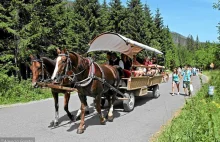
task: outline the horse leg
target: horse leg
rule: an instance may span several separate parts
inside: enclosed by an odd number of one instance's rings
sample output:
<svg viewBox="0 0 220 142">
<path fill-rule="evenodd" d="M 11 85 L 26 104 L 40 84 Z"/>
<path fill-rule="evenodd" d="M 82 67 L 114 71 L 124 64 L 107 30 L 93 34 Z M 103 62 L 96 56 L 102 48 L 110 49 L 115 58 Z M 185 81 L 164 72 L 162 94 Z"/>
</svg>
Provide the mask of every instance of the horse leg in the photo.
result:
<svg viewBox="0 0 220 142">
<path fill-rule="evenodd" d="M 108 121 L 112 122 L 114 117 L 113 116 L 113 106 L 115 99 L 115 95 L 111 96 L 109 96 L 109 101 L 108 99 L 109 103 L 109 107 L 108 116 Z"/>
<path fill-rule="evenodd" d="M 70 92 L 66 92 L 64 96 L 64 109 L 66 112 L 68 116 L 71 121 L 74 121 L 74 116 L 69 112 L 68 105 L 70 97 Z"/>
<path fill-rule="evenodd" d="M 55 109 L 55 120 L 53 122 L 53 126 L 57 126 L 58 125 L 59 113 L 58 111 L 59 107 L 58 97 L 58 93 L 52 91 L 53 97 L 54 97 Z"/>
<path fill-rule="evenodd" d="M 85 124 L 85 119 L 84 121 L 85 117 L 85 107 L 86 107 L 85 103 L 86 101 L 84 96 L 83 95 L 79 95 L 79 96 L 81 103 L 81 119 L 80 124 L 77 130 L 77 134 L 82 134 L 84 132 Z"/>
<path fill-rule="evenodd" d="M 86 96 L 82 96 L 80 97 L 84 97 L 85 103 L 85 115 L 87 115 L 91 112 L 89 112 L 89 108 L 87 102 L 87 97 Z M 76 115 L 76 119 L 74 120 L 80 120 L 81 108 L 80 108 L 77 113 Z"/>
<path fill-rule="evenodd" d="M 103 125 L 105 125 L 106 120 L 102 112 L 101 111 L 101 95 L 97 95 L 96 98 L 96 109 L 99 114 L 100 118 L 100 123 Z"/>
</svg>

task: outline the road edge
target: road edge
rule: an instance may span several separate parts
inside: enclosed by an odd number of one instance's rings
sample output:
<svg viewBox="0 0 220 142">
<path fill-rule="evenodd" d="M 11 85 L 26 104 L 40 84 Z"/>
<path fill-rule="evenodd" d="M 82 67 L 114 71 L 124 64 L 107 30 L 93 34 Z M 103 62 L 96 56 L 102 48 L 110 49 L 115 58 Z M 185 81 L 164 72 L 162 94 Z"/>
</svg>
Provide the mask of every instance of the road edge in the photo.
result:
<svg viewBox="0 0 220 142">
<path fill-rule="evenodd" d="M 38 100 L 21 103 L 9 104 L 4 105 L 0 105 L 0 109 L 13 107 L 26 105 L 33 104 L 41 102 L 44 102 L 49 100 L 53 100 L 52 96 L 51 94 L 51 98 L 49 98 Z M 76 92 L 72 93 L 71 94 L 71 95 L 75 95 Z M 64 96 L 59 96 L 59 98 L 64 98 Z"/>
</svg>

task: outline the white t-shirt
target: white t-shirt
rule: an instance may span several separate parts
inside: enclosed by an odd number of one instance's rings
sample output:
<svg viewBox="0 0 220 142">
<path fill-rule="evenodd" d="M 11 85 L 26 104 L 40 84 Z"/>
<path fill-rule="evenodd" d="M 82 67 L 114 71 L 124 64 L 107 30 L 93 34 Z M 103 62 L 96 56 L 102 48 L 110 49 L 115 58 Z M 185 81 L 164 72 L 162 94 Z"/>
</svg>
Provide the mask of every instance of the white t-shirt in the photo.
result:
<svg viewBox="0 0 220 142">
<path fill-rule="evenodd" d="M 123 70 L 124 68 L 124 64 L 122 60 L 119 61 L 119 65 Z"/>
</svg>

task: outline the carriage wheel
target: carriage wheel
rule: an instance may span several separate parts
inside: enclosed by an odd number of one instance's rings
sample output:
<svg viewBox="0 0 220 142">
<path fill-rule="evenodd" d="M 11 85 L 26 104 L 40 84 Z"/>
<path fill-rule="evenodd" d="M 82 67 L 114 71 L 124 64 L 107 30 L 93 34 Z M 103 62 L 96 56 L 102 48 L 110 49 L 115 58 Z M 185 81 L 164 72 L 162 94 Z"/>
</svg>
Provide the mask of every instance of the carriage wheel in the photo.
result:
<svg viewBox="0 0 220 142">
<path fill-rule="evenodd" d="M 135 97 L 133 93 L 131 92 L 127 92 L 123 94 L 127 97 L 125 98 L 131 98 L 128 100 L 124 100 L 123 103 L 124 110 L 125 112 L 129 112 L 133 110 L 134 108 L 135 101 Z"/>
<path fill-rule="evenodd" d="M 153 96 L 154 98 L 158 98 L 160 96 L 159 89 L 159 85 L 158 84 L 154 86 L 153 89 Z"/>
</svg>

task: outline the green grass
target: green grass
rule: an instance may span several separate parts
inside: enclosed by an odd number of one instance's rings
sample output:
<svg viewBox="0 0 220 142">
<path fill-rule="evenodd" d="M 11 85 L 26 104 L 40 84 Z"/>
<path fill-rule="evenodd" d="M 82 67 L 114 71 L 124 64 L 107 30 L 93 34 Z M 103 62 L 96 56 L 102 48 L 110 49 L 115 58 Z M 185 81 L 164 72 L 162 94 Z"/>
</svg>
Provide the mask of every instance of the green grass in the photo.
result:
<svg viewBox="0 0 220 142">
<path fill-rule="evenodd" d="M 164 128 L 163 132 L 153 141 L 164 142 L 220 142 L 220 71 L 214 71 L 210 72 L 204 72 L 204 74 L 209 75 L 209 82 L 203 85 L 202 87 L 195 97 L 186 101 L 186 105 L 183 108 L 179 116 L 173 119 L 169 125 Z M 208 89 L 209 85 L 211 85 L 215 86 L 215 90 L 214 95 L 213 97 L 209 97 L 208 94 Z"/>
<path fill-rule="evenodd" d="M 20 82 L 14 77 L 9 77 L 6 75 L 2 73 L 0 73 L 1 78 L 0 79 L 0 105 L 11 104 L 18 103 L 22 103 L 31 101 L 44 99 L 52 97 L 52 95 L 50 89 L 46 89 L 34 88 L 31 86 L 31 80 L 24 80 Z"/>
</svg>

